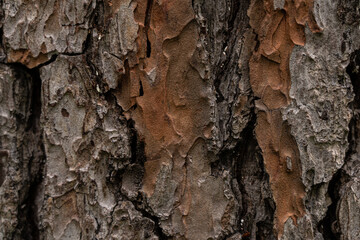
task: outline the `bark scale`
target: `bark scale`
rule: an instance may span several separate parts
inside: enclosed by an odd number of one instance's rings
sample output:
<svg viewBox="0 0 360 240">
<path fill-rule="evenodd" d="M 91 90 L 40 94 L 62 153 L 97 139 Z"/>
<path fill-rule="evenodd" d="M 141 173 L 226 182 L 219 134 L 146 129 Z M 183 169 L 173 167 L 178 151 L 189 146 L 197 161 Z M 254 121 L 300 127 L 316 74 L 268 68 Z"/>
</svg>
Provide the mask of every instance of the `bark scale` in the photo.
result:
<svg viewBox="0 0 360 240">
<path fill-rule="evenodd" d="M 1 0 L 0 105 L 0 239 L 355 239 L 360 237 L 360 190 L 358 144 L 359 140 L 360 52 L 360 2 L 353 0 L 339 0 L 330 2 L 323 0 L 223 0 L 217 1 L 195 0 L 47 0 Z"/>
</svg>

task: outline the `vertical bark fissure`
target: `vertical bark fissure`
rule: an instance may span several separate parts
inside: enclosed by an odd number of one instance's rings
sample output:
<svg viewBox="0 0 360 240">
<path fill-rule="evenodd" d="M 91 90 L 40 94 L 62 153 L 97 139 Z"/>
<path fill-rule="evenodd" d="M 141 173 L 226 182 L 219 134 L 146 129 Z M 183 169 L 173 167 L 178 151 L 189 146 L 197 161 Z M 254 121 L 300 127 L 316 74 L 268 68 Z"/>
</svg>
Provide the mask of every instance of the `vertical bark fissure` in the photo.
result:
<svg viewBox="0 0 360 240">
<path fill-rule="evenodd" d="M 358 235 L 357 221 L 358 191 L 360 115 L 360 50 L 353 52 L 347 70 L 356 96 L 353 102 L 348 78 L 342 78 L 342 65 L 348 57 L 349 48 L 358 49 L 358 43 L 351 33 L 355 33 L 359 4 L 352 0 L 339 0 L 331 5 L 309 0 L 199 0 L 183 1 L 125 0 L 81 0 L 76 4 L 70 1 L 58 1 L 54 4 L 35 3 L 35 9 L 25 0 L 15 2 L 0 0 L 0 55 L 1 69 L 0 98 L 1 110 L 0 173 L 1 215 L 0 238 L 13 239 L 72 238 L 80 239 L 113 238 L 146 239 L 244 239 L 313 238 L 336 239 Z M 305 28 L 318 32 L 312 11 L 313 5 L 324 32 L 311 38 Z M 338 38 L 342 31 L 344 40 L 338 52 Z M 298 71 L 292 67 L 303 63 L 305 67 Z M 309 42 L 304 49 L 292 47 L 305 45 L 305 35 Z M 325 98 L 324 111 L 317 112 Z M 310 99 L 303 93 L 303 89 L 309 89 Z M 295 81 L 298 73 L 304 81 Z M 342 95 L 332 94 L 332 90 L 340 91 Z"/>
<path fill-rule="evenodd" d="M 347 182 L 349 177 L 341 167 L 334 175 L 329 184 L 328 193 L 330 197 L 332 202 L 327 211 L 324 219 L 319 223 L 318 228 L 323 235 L 324 239 L 329 239 L 340 240 L 340 233 L 338 229 L 337 216 L 337 206 L 340 199 L 340 192 L 341 186 Z"/>
<path fill-rule="evenodd" d="M 18 119 L 18 124 L 24 124 L 26 125 L 24 135 L 24 142 L 27 143 L 33 144 L 32 151 L 27 163 L 27 168 L 24 172 L 23 178 L 25 182 L 25 184 L 20 191 L 22 191 L 23 199 L 19 204 L 18 215 L 18 222 L 17 229 L 21 232 L 21 236 L 25 239 L 40 239 L 40 225 L 39 212 L 37 200 L 40 196 L 44 178 L 45 156 L 44 146 L 42 136 L 43 130 L 40 123 L 41 111 L 42 104 L 41 101 L 41 81 L 39 72 L 39 68 L 30 69 L 20 64 L 7 64 L 13 67 L 19 73 L 23 72 L 29 75 L 32 82 L 29 96 L 31 97 L 26 102 L 30 104 L 29 109 L 29 117 L 26 123 L 22 123 L 23 119 Z M 49 64 L 56 59 L 56 54 L 49 61 L 41 65 Z"/>
<path fill-rule="evenodd" d="M 151 15 L 153 3 L 153 0 L 148 0 L 147 3 L 146 11 L 145 16 L 144 25 L 144 29 L 146 37 L 146 45 L 147 43 L 146 50 L 146 57 L 149 58 L 150 58 L 151 54 L 151 43 L 149 37 L 149 31 L 151 19 Z"/>
<path fill-rule="evenodd" d="M 232 182 L 232 189 L 240 205 L 239 211 L 237 215 L 237 227 L 236 231 L 240 232 L 244 239 L 275 239 L 273 231 L 274 227 L 274 218 L 275 208 L 272 196 L 269 196 L 261 203 L 261 197 L 256 198 L 262 191 L 260 186 L 266 186 L 268 192 L 270 192 L 269 177 L 265 170 L 262 155 L 254 133 L 256 122 L 256 116 L 254 107 L 253 105 L 250 120 L 242 132 L 241 137 L 233 149 L 222 150 L 219 154 L 219 161 L 212 163 L 212 175 L 219 176 L 224 169 L 231 169 L 231 175 L 236 183 Z M 250 186 L 256 183 L 259 187 L 255 190 Z M 261 218 L 261 214 L 261 207 L 266 210 Z"/>
<path fill-rule="evenodd" d="M 235 231 L 240 233 L 243 239 L 274 239 L 273 229 L 273 225 L 275 207 L 271 195 L 263 201 L 258 197 L 262 186 L 267 186 L 268 191 L 270 189 L 269 178 L 265 170 L 261 152 L 256 139 L 254 131 L 256 123 L 256 118 L 253 92 L 248 88 L 248 98 L 247 105 L 250 105 L 250 111 L 247 125 L 240 134 L 240 140 L 235 140 L 230 137 L 224 144 L 219 153 L 219 160 L 211 164 L 212 176 L 221 176 L 222 171 L 231 169 L 230 174 L 234 179 L 232 183 L 232 190 L 237 200 L 240 204 L 240 208 L 237 214 L 237 228 Z M 216 101 L 219 105 L 223 104 L 229 114 L 228 117 L 220 119 L 220 125 L 227 127 L 221 131 L 232 132 L 228 128 L 231 124 L 234 112 L 235 99 L 239 98 L 241 93 L 238 85 L 246 76 L 241 75 L 244 69 L 240 69 L 238 63 L 240 56 L 237 48 L 245 48 L 247 45 L 243 35 L 249 27 L 249 20 L 247 13 L 250 3 L 249 1 L 227 1 L 226 8 L 229 6 L 230 15 L 227 19 L 227 27 L 223 31 L 224 40 L 221 48 L 222 52 L 218 59 L 211 59 L 215 63 L 214 70 L 214 86 L 216 93 Z M 236 82 L 233 85 L 229 84 L 226 90 L 223 85 L 230 81 Z M 234 96 L 228 96 L 227 91 L 234 91 Z M 256 182 L 256 190 L 250 186 Z M 261 217 L 263 209 L 266 209 L 266 213 Z M 237 79 L 233 79 L 235 72 Z M 214 40 L 210 35 L 210 41 Z M 235 147 L 228 147 L 233 144 Z M 230 88 L 236 86 L 234 90 Z"/>
<path fill-rule="evenodd" d="M 137 211 L 145 218 L 147 218 L 154 222 L 154 227 L 153 231 L 160 239 L 167 239 L 160 226 L 160 220 L 148 211 L 147 211 L 145 199 L 141 192 L 139 190 L 136 198 L 129 197 L 122 189 L 124 175 L 134 167 L 141 173 L 137 176 L 141 186 L 143 181 L 144 171 L 144 165 L 146 161 L 145 148 L 145 143 L 140 137 L 138 132 L 135 127 L 135 121 L 131 118 L 129 118 L 126 124 L 129 131 L 129 138 L 131 157 L 130 162 L 124 169 L 118 170 L 113 174 L 110 174 L 112 179 L 107 179 L 113 186 L 116 192 L 114 193 L 117 200 L 116 204 L 113 208 L 111 215 L 111 223 L 114 217 L 115 211 L 121 201 L 127 201 L 132 203 L 136 211 Z M 99 51 L 92 51 L 96 47 L 97 39 L 91 38 L 91 33 L 89 33 L 87 40 L 86 39 L 84 50 L 86 62 L 90 69 L 92 78 L 99 89 L 98 93 L 105 96 L 105 98 L 109 105 L 119 109 L 119 113 L 123 119 L 126 119 L 124 115 L 124 109 L 116 102 L 116 91 L 118 91 L 121 86 L 116 89 L 108 89 L 105 82 L 103 81 L 104 75 L 103 69 L 98 69 L 103 63 L 98 62 L 101 57 Z M 105 14 L 106 10 L 106 2 L 98 0 L 92 18 L 93 28 L 97 29 L 98 34 L 102 36 L 108 34 L 108 25 L 111 19 Z M 149 37 L 151 15 L 153 0 L 148 0 L 146 10 L 144 22 L 144 29 L 147 43 L 146 52 L 146 57 L 150 58 L 151 52 L 151 45 Z M 124 82 L 131 83 L 129 61 L 127 55 L 119 56 L 109 51 L 110 55 L 123 62 L 124 73 L 118 82 Z M 140 79 L 139 84 L 139 96 L 144 96 L 144 91 L 143 85 Z M 101 229 L 99 225 L 102 221 L 96 220 L 98 222 L 96 232 L 99 233 Z M 138 107 L 135 102 L 130 109 L 134 110 Z"/>
<path fill-rule="evenodd" d="M 1 187 L 5 179 L 6 170 L 5 169 L 5 162 L 3 162 L 3 158 L 4 159 L 8 157 L 8 152 L 5 150 L 0 150 L 0 187 Z"/>
<path fill-rule="evenodd" d="M 43 183 L 44 175 L 45 155 L 44 146 L 42 138 L 42 129 L 40 124 L 41 110 L 42 106 L 41 101 L 41 80 L 39 72 L 39 67 L 34 69 L 30 70 L 30 74 L 32 77 L 33 82 L 33 86 L 31 108 L 31 115 L 29 120 L 30 124 L 28 126 L 37 136 L 39 144 L 40 150 L 39 154 L 35 160 L 32 156 L 28 169 L 31 181 L 28 197 L 26 201 L 26 205 L 28 209 L 26 219 L 28 230 L 33 239 L 40 239 L 40 230 L 39 223 L 38 206 L 36 202 L 39 193 Z M 32 169 L 34 162 L 36 159 L 38 166 L 38 168 L 33 177 L 32 175 Z M 29 234 L 23 231 L 24 238 L 27 238 Z"/>
<path fill-rule="evenodd" d="M 273 223 L 275 210 L 273 201 L 271 196 L 268 198 L 264 198 L 264 202 L 257 202 L 256 195 L 257 194 L 261 193 L 261 186 L 267 186 L 268 190 L 270 190 L 269 177 L 265 170 L 262 154 L 255 136 L 256 116 L 253 108 L 252 110 L 252 116 L 248 125 L 243 131 L 241 135 L 242 140 L 238 145 L 237 149 L 238 154 L 235 167 L 235 173 L 242 195 L 242 208 L 239 214 L 240 225 L 242 229 L 243 233 L 249 233 L 249 237 L 259 239 L 275 239 L 273 233 L 274 225 Z M 266 210 L 262 219 L 256 219 L 259 211 L 258 207 L 263 204 L 266 205 L 264 209 Z M 259 187 L 258 192 L 248 192 L 250 185 L 254 182 L 258 182 Z M 270 200 L 271 204 L 267 204 Z"/>
<path fill-rule="evenodd" d="M 130 147 L 131 149 L 131 164 L 136 164 L 140 165 L 143 173 L 144 173 L 144 165 L 146 161 L 145 148 L 145 144 L 139 137 L 138 133 L 136 129 L 134 120 L 130 119 L 128 121 L 128 128 L 130 129 L 131 135 Z M 160 219 L 155 216 L 146 210 L 145 197 L 141 192 L 136 199 L 131 199 L 124 194 L 121 194 L 121 197 L 132 203 L 137 211 L 141 213 L 143 217 L 150 219 L 154 222 L 154 232 L 159 238 L 159 240 L 164 240 L 169 239 L 164 233 L 160 225 Z"/>
<path fill-rule="evenodd" d="M 159 218 L 155 216 L 148 210 L 145 197 L 143 193 L 139 191 L 136 198 L 131 198 L 121 191 L 123 182 L 123 177 L 126 172 L 130 170 L 130 168 L 134 166 L 138 166 L 141 172 L 140 177 L 141 186 L 143 183 L 144 172 L 145 170 L 144 165 L 146 161 L 145 147 L 145 143 L 140 137 L 138 132 L 135 127 L 135 121 L 131 118 L 127 120 L 127 127 L 130 133 L 130 143 L 131 157 L 129 165 L 124 169 L 120 171 L 118 169 L 114 180 L 110 181 L 115 187 L 118 191 L 115 195 L 118 201 L 125 200 L 131 202 L 136 210 L 145 218 L 150 219 L 154 224 L 153 232 L 160 240 L 164 240 L 169 239 L 164 233 L 161 227 Z M 108 92 L 104 93 L 107 100 L 110 105 L 116 104 L 115 96 L 113 95 L 113 91 L 109 90 Z M 124 81 L 130 81 L 129 77 L 129 65 L 128 60 L 125 60 L 125 77 Z M 121 106 L 117 105 L 118 108 L 120 108 L 120 112 L 123 116 L 124 111 Z M 140 85 L 140 95 L 144 94 L 143 93 L 142 87 Z M 136 109 L 138 105 L 134 104 L 131 108 Z M 113 211 L 115 210 L 119 202 L 114 206 Z M 113 218 L 113 213 L 111 213 L 111 217 Z"/>
<path fill-rule="evenodd" d="M 325 239 L 341 239 L 341 235 L 342 233 L 339 224 L 340 219 L 339 218 L 337 208 L 342 195 L 342 187 L 346 185 L 351 180 L 351 176 L 343 169 L 350 162 L 352 158 L 357 152 L 357 147 L 359 143 L 359 138 L 360 134 L 359 130 L 360 110 L 360 74 L 359 70 L 360 66 L 360 50 L 351 53 L 350 62 L 346 69 L 346 71 L 350 78 L 353 87 L 354 99 L 350 106 L 353 112 L 353 116 L 349 124 L 349 129 L 348 138 L 349 146 L 345 158 L 343 166 L 335 173 L 328 186 L 328 193 L 332 202 L 329 206 L 324 219 L 319 223 L 318 228 L 323 235 Z"/>
<path fill-rule="evenodd" d="M 227 22 L 228 26 L 224 33 L 224 40 L 222 46 L 222 50 L 223 52 L 215 69 L 214 85 L 216 93 L 216 100 L 218 104 L 226 100 L 221 90 L 220 85 L 225 79 L 229 77 L 231 71 L 228 71 L 234 67 L 234 59 L 233 55 L 236 54 L 234 50 L 235 46 L 239 40 L 248 24 L 246 12 L 249 6 L 249 1 L 230 1 L 231 3 L 229 8 L 231 12 Z M 229 104 L 229 110 L 233 106 Z M 236 70 L 238 67 L 236 64 Z"/>
<path fill-rule="evenodd" d="M 154 223 L 154 234 L 158 236 L 159 240 L 165 240 L 169 239 L 168 237 L 163 231 L 160 224 L 160 220 L 155 216 L 151 214 L 141 207 L 141 204 L 142 206 L 144 200 L 143 200 L 139 203 L 132 201 L 135 207 L 135 209 L 141 213 L 143 217 L 147 218 L 153 221 Z"/>
</svg>

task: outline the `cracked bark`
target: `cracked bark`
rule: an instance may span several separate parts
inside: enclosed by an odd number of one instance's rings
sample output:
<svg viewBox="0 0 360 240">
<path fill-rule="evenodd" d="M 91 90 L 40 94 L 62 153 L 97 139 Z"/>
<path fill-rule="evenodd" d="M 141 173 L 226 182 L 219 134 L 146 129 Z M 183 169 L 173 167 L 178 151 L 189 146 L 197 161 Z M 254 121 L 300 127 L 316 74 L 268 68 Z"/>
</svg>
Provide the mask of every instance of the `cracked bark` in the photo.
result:
<svg viewBox="0 0 360 240">
<path fill-rule="evenodd" d="M 155 1 L 151 0 L 78 0 L 20 1 L 2 0 L 0 18 L 0 239 L 317 239 L 358 239 L 360 235 L 359 124 L 360 4 L 353 0 L 338 0 L 330 2 L 323 0 L 220 0 L 216 1 L 192 0 Z"/>
</svg>

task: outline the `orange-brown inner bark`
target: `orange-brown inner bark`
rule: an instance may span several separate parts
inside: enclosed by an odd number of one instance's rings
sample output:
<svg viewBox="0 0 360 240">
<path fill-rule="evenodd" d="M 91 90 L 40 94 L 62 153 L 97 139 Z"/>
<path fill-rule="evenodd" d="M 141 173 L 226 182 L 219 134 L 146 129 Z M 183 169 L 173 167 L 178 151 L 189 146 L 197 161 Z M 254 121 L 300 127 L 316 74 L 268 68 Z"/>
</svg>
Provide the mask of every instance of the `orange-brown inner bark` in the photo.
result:
<svg viewBox="0 0 360 240">
<path fill-rule="evenodd" d="M 196 139 L 205 137 L 203 133 L 209 122 L 209 105 L 207 89 L 207 82 L 202 79 L 199 73 L 192 65 L 197 60 L 198 26 L 194 18 L 191 0 L 154 1 L 138 0 L 135 12 L 135 19 L 139 25 L 136 57 L 129 56 L 125 68 L 125 74 L 121 81 L 120 86 L 121 91 L 118 96 L 118 100 L 127 112 L 128 116 L 134 120 L 136 129 L 145 143 L 145 152 L 147 160 L 145 164 L 145 175 L 143 183 L 143 190 L 149 197 L 154 193 L 156 179 L 162 165 L 173 161 L 174 155 L 178 154 L 184 159 Z M 112 5 L 117 6 L 116 2 L 112 1 Z M 140 88 L 142 94 L 138 93 Z"/>
<path fill-rule="evenodd" d="M 286 0 L 283 9 L 274 9 L 273 0 L 254 0 L 248 12 L 251 25 L 258 37 L 258 43 L 249 62 L 250 74 L 250 82 L 255 96 L 259 98 L 257 102 L 257 124 L 255 130 L 256 136 L 263 153 L 265 168 L 269 175 L 271 187 L 276 206 L 276 216 L 275 227 L 280 238 L 282 234 L 285 222 L 291 217 L 296 224 L 298 218 L 302 217 L 305 213 L 303 198 L 305 194 L 305 189 L 301 179 L 301 165 L 297 143 L 291 134 L 289 125 L 282 118 L 281 109 L 289 105 L 290 101 L 289 93 L 291 84 L 289 65 L 291 53 L 295 45 L 305 45 L 305 23 L 309 26 L 312 32 L 317 32 L 321 30 L 315 22 L 312 12 L 313 0 Z"/>
</svg>

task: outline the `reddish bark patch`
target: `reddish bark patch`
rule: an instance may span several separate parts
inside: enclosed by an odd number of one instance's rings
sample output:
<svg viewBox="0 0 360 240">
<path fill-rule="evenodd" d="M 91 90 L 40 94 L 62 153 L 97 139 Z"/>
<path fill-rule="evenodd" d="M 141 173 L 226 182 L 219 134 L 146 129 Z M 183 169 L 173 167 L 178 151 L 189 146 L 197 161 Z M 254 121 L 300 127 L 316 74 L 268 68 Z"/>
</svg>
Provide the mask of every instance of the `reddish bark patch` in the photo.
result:
<svg viewBox="0 0 360 240">
<path fill-rule="evenodd" d="M 270 177 L 270 182 L 276 204 L 276 221 L 275 225 L 280 238 L 283 232 L 284 223 L 291 217 L 295 222 L 305 214 L 303 200 L 305 189 L 301 179 L 301 166 L 297 144 L 290 132 L 290 127 L 282 119 L 280 108 L 288 106 L 290 102 L 289 92 L 291 85 L 289 65 L 290 57 L 294 45 L 305 45 L 305 23 L 309 26 L 312 32 L 322 31 L 315 22 L 312 12 L 313 4 L 312 0 L 286 0 L 283 9 L 274 9 L 274 0 L 255 0 L 250 7 L 248 14 L 250 18 L 250 24 L 258 38 L 258 44 L 250 60 L 250 83 L 254 93 L 259 99 L 257 103 L 258 110 L 257 117 L 256 136 L 263 153 L 266 170 Z"/>
<path fill-rule="evenodd" d="M 145 178 L 143 190 L 148 196 L 152 196 L 156 182 L 156 178 L 162 165 L 172 161 L 174 154 L 178 153 L 184 158 L 197 138 L 204 138 L 204 130 L 208 124 L 210 117 L 210 109 L 208 93 L 206 93 L 208 83 L 202 79 L 194 65 L 199 66 L 197 55 L 197 45 L 199 36 L 197 23 L 194 19 L 194 14 L 191 0 L 155 1 L 138 0 L 135 12 L 135 18 L 139 26 L 136 56 L 129 55 L 126 61 L 124 74 L 120 84 L 120 91 L 117 97 L 126 112 L 127 116 L 135 121 L 135 127 L 145 143 L 145 152 L 147 160 L 145 167 Z"/>
<path fill-rule="evenodd" d="M 22 64 L 31 69 L 50 60 L 50 58 L 48 54 L 40 53 L 38 56 L 34 57 L 31 52 L 30 50 L 10 50 L 9 55 L 8 53 L 7 61 L 10 63 L 15 63 L 17 62 Z"/>
</svg>

